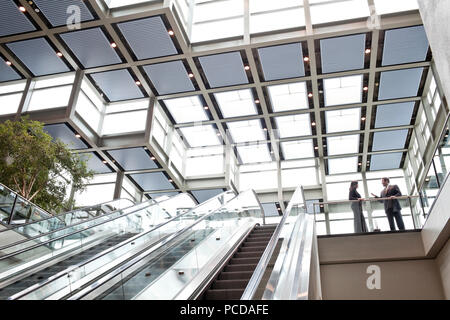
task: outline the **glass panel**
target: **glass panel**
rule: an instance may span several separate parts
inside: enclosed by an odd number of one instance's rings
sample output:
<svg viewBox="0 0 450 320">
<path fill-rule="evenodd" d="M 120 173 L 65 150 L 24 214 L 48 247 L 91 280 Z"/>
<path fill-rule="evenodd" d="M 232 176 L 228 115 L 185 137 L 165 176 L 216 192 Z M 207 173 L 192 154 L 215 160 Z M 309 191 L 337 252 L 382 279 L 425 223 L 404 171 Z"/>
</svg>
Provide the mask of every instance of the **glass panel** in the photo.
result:
<svg viewBox="0 0 450 320">
<path fill-rule="evenodd" d="M 19 105 L 23 95 L 21 92 L 17 94 L 6 95 L 0 96 L 0 113 L 1 115 L 12 114 L 17 113 Z"/>
<path fill-rule="evenodd" d="M 338 174 L 343 173 L 356 172 L 358 167 L 358 157 L 347 157 L 349 158 L 328 159 L 328 162 L 329 174 Z"/>
<path fill-rule="evenodd" d="M 180 98 L 174 99 L 164 100 L 164 103 L 167 107 L 170 113 L 174 119 L 176 123 L 184 123 L 200 121 L 205 121 L 209 119 L 206 114 L 204 107 L 199 98 L 199 96 L 195 96 L 191 97 Z"/>
<path fill-rule="evenodd" d="M 324 79 L 325 97 L 325 106 L 329 106 L 342 105 L 354 103 L 362 103 L 362 87 L 363 75 L 356 75 L 358 76 L 353 76 L 338 78 L 328 79 Z"/>
<path fill-rule="evenodd" d="M 70 96 L 72 90 L 72 86 L 65 86 L 59 87 L 46 89 L 34 90 L 31 96 L 30 102 L 28 107 L 28 111 L 32 111 L 46 109 L 61 107 L 66 107 L 68 104 Z M 49 97 L 53 97 L 50 100 Z"/>
<path fill-rule="evenodd" d="M 360 135 L 344 135 L 346 136 L 331 137 L 327 137 L 327 145 L 328 155 L 332 156 L 333 155 L 337 155 L 354 153 L 358 153 L 359 151 Z"/>
<path fill-rule="evenodd" d="M 266 140 L 266 136 L 261 124 L 260 120 L 250 120 L 248 121 L 228 122 L 227 125 L 232 138 L 235 143 L 241 143 L 246 142 Z"/>
<path fill-rule="evenodd" d="M 299 114 L 301 115 L 286 116 L 280 117 L 276 117 L 275 120 L 278 129 L 279 136 L 280 138 L 297 137 L 310 135 L 312 134 L 310 118 L 310 114 Z"/>
<path fill-rule="evenodd" d="M 417 0 L 398 0 L 394 1 L 388 0 L 374 0 L 375 5 L 377 14 L 385 14 L 399 12 L 404 11 L 415 10 L 419 9 L 418 5 Z"/>
<path fill-rule="evenodd" d="M 223 174 L 224 170 L 223 166 L 224 162 L 224 158 L 223 155 L 217 155 L 215 156 L 206 156 L 200 157 L 188 158 L 186 164 L 186 177 L 197 176 L 209 175 L 216 174 Z"/>
<path fill-rule="evenodd" d="M 221 145 L 220 141 L 218 137 L 218 131 L 211 125 L 201 125 L 203 126 L 185 127 L 180 129 L 182 135 L 186 140 L 190 147 L 199 147 L 204 146 Z"/>
<path fill-rule="evenodd" d="M 287 142 L 282 142 L 281 145 L 283 153 L 284 159 L 288 160 L 293 159 L 310 158 L 314 157 L 313 140 L 309 139 L 310 140 L 306 140 Z"/>
<path fill-rule="evenodd" d="M 301 109 L 308 109 L 309 107 L 307 96 L 307 90 L 305 81 L 300 83 L 284 84 L 286 85 L 269 86 L 268 89 L 271 102 L 272 106 L 274 112 L 278 112 Z"/>
<path fill-rule="evenodd" d="M 106 115 L 104 119 L 102 134 L 105 135 L 115 134 L 136 132 L 140 131 L 144 131 L 147 119 L 147 109 L 142 111 L 137 111 L 124 113 L 112 114 Z"/>
<path fill-rule="evenodd" d="M 346 131 L 360 130 L 361 126 L 360 124 L 361 118 L 361 108 L 353 108 L 351 109 L 347 109 L 331 111 L 326 111 L 325 116 L 327 133 L 345 132 Z"/>
<path fill-rule="evenodd" d="M 76 107 L 76 111 L 87 123 L 94 131 L 98 132 L 99 122 L 100 124 L 101 115 L 99 111 L 83 92 L 80 92 L 77 103 Z"/>
<path fill-rule="evenodd" d="M 370 13 L 367 0 L 328 1 L 322 4 L 323 0 L 310 0 L 311 19 L 313 24 L 318 24 L 336 21 L 367 17 L 371 14 Z"/>
<path fill-rule="evenodd" d="M 246 90 L 231 91 L 227 92 L 215 93 L 214 96 L 220 108 L 222 114 L 224 118 L 236 117 L 241 116 L 252 115 L 256 115 L 257 112 L 254 100 L 253 95 L 250 89 L 244 89 Z"/>
<path fill-rule="evenodd" d="M 268 162 L 272 161 L 272 158 L 269 151 L 268 146 L 267 144 L 259 144 L 257 145 L 243 146 L 239 146 L 238 145 L 237 150 L 241 159 L 244 164 L 253 163 L 264 162 Z"/>
</svg>

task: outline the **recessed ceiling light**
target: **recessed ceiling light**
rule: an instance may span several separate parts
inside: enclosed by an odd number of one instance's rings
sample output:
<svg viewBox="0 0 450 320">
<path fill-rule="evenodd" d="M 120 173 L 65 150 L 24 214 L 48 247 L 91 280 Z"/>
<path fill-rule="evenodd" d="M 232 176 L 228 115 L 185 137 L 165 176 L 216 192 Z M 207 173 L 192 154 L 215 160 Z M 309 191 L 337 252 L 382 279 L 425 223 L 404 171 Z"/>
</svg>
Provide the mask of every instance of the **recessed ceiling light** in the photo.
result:
<svg viewBox="0 0 450 320">
<path fill-rule="evenodd" d="M 312 98 L 313 96 L 312 92 L 311 94 L 310 92 L 308 95 L 309 98 Z"/>
<path fill-rule="evenodd" d="M 259 104 L 260 102 L 259 98 L 258 100 L 257 98 L 255 101 L 256 104 Z"/>
<path fill-rule="evenodd" d="M 367 86 L 363 88 L 364 91 L 368 91 L 368 87 Z"/>
<path fill-rule="evenodd" d="M 174 35 L 174 31 L 173 30 L 169 30 L 168 33 L 171 37 L 172 36 Z"/>
<path fill-rule="evenodd" d="M 112 42 L 111 45 L 112 48 L 116 48 L 117 46 L 118 45 L 114 42 Z"/>
<path fill-rule="evenodd" d="M 76 139 L 77 138 L 81 138 L 81 135 L 79 134 L 75 134 Z"/>
<path fill-rule="evenodd" d="M 247 65 L 243 68 L 248 71 L 249 69 L 250 71 L 250 66 Z"/>
<path fill-rule="evenodd" d="M 105 160 L 101 161 L 105 164 L 108 162 Z"/>
<path fill-rule="evenodd" d="M 369 48 L 365 50 L 366 55 L 367 54 L 371 53 L 371 48 L 370 50 Z"/>
<path fill-rule="evenodd" d="M 141 82 L 139 81 L 134 82 L 136 83 L 136 85 L 140 86 L 141 84 Z"/>
<path fill-rule="evenodd" d="M 25 7 L 21 6 L 20 5 L 19 10 L 22 12 L 26 12 L 26 11 Z"/>
<path fill-rule="evenodd" d="M 62 57 L 64 55 L 60 52 L 58 52 L 55 54 L 59 57 Z"/>
<path fill-rule="evenodd" d="M 361 120 L 364 121 L 366 120 L 366 117 L 362 117 Z"/>
<path fill-rule="evenodd" d="M 191 79 L 192 77 L 193 79 L 194 75 L 193 73 L 189 73 L 188 75 Z"/>
<path fill-rule="evenodd" d="M 174 181 L 171 179 L 167 180 L 171 183 Z"/>
<path fill-rule="evenodd" d="M 311 126 L 312 124 L 312 126 L 316 126 L 316 122 L 312 122 Z"/>
<path fill-rule="evenodd" d="M 153 156 L 152 155 L 151 160 L 155 160 L 157 159 Z"/>
<path fill-rule="evenodd" d="M 216 136 L 221 136 L 220 132 L 216 134 L 218 135 Z"/>
<path fill-rule="evenodd" d="M 309 57 L 304 57 L 304 61 L 307 62 L 309 62 L 310 58 L 309 60 Z"/>
<path fill-rule="evenodd" d="M 316 146 L 316 147 L 313 148 L 316 150 L 320 149 Z"/>
<path fill-rule="evenodd" d="M 208 106 L 204 106 L 204 109 L 207 110 L 210 108 Z"/>
<path fill-rule="evenodd" d="M 265 131 L 269 130 L 267 128 L 263 128 L 264 132 Z"/>
<path fill-rule="evenodd" d="M 363 164 L 360 162 L 357 164 L 360 166 Z"/>
<path fill-rule="evenodd" d="M 9 67 L 10 66 L 13 64 L 9 61 L 6 61 L 6 63 Z"/>
</svg>

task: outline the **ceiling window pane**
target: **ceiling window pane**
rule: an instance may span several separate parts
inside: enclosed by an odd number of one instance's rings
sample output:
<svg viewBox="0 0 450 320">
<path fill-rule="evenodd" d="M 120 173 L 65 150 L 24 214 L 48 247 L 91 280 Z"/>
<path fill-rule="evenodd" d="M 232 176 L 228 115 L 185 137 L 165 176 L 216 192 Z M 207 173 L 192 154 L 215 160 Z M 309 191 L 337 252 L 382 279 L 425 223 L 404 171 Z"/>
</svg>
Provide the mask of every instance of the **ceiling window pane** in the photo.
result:
<svg viewBox="0 0 450 320">
<path fill-rule="evenodd" d="M 284 159 L 288 160 L 295 159 L 310 158 L 314 157 L 313 140 L 306 140 L 286 142 L 281 142 L 281 146 L 284 158 Z"/>
<path fill-rule="evenodd" d="M 356 156 L 354 157 L 341 158 L 333 159 L 328 159 L 328 168 L 329 174 L 339 174 L 344 173 L 357 172 L 358 164 L 358 157 Z"/>
<path fill-rule="evenodd" d="M 120 7 L 137 4 L 145 3 L 149 3 L 158 2 L 158 0 L 105 0 L 105 2 L 110 9 Z"/>
<path fill-rule="evenodd" d="M 282 1 L 264 0 L 250 0 L 250 32 L 255 33 L 304 26 L 305 24 L 305 20 L 303 4 L 303 0 L 286 0 Z"/>
<path fill-rule="evenodd" d="M 332 133 L 349 131 L 360 130 L 361 112 L 361 108 L 353 108 L 351 109 L 347 109 L 331 111 L 326 111 L 325 116 L 327 133 Z"/>
<path fill-rule="evenodd" d="M 70 86 L 56 87 L 45 89 L 41 89 L 33 91 L 28 109 L 28 111 L 32 111 L 46 109 L 62 107 L 66 107 L 68 104 L 70 96 L 72 89 L 72 85 L 68 85 Z M 51 99 L 48 98 L 51 97 Z"/>
<path fill-rule="evenodd" d="M 396 1 L 388 0 L 374 0 L 376 10 L 377 14 L 387 14 L 392 13 L 419 9 L 418 5 L 417 0 L 394 0 Z"/>
<path fill-rule="evenodd" d="M 199 176 L 218 174 L 223 174 L 223 169 L 224 159 L 223 155 L 215 155 L 217 156 L 196 157 L 192 158 L 188 158 L 186 164 L 186 177 Z"/>
<path fill-rule="evenodd" d="M 328 155 L 332 156 L 333 155 L 337 155 L 354 153 L 358 153 L 359 149 L 360 135 L 345 135 L 347 136 L 329 137 L 327 139 L 327 143 Z"/>
<path fill-rule="evenodd" d="M 211 125 L 205 125 L 201 126 L 197 126 L 181 128 L 180 129 L 184 138 L 185 138 L 190 147 L 198 147 L 207 146 L 220 145 L 221 143 L 218 136 L 217 137 L 217 132 L 215 128 Z"/>
<path fill-rule="evenodd" d="M 266 140 L 266 136 L 261 124 L 260 120 L 248 120 L 250 121 L 245 121 L 231 122 L 227 123 L 228 128 L 232 138 L 235 143 L 239 143 L 255 141 L 259 141 Z"/>
<path fill-rule="evenodd" d="M 1 104 L 0 110 L 0 115 L 9 114 L 17 113 L 19 105 L 23 95 L 22 93 L 18 93 L 16 94 L 4 95 L 0 96 L 0 106 Z"/>
<path fill-rule="evenodd" d="M 317 185 L 317 174 L 315 168 L 303 168 L 299 169 L 286 169 L 281 171 L 281 175 L 282 187 L 285 188 L 303 186 Z"/>
<path fill-rule="evenodd" d="M 163 100 L 169 111 L 176 123 L 184 123 L 201 121 L 205 121 L 209 120 L 204 108 L 203 104 L 198 96 L 193 96 L 191 97 L 177 98 L 175 99 Z"/>
<path fill-rule="evenodd" d="M 147 117 L 147 110 L 142 110 L 140 111 L 136 111 L 123 113 L 111 114 L 105 116 L 103 126 L 102 134 L 105 135 L 112 134 L 129 133 L 143 131 L 145 130 L 146 121 Z"/>
<path fill-rule="evenodd" d="M 250 189 L 259 190 L 263 190 L 276 189 L 278 186 L 277 170 L 271 171 L 265 171 L 248 173 L 244 173 L 240 174 L 239 190 L 242 191 Z"/>
<path fill-rule="evenodd" d="M 268 87 L 269 94 L 273 110 L 275 112 L 303 109 L 307 109 L 309 108 L 307 96 L 307 90 L 305 81 L 304 82 L 296 83 L 281 85 L 272 86 Z"/>
<path fill-rule="evenodd" d="M 286 116 L 280 117 L 276 117 L 275 120 L 278 129 L 279 137 L 281 138 L 294 137 L 307 136 L 312 134 L 311 129 L 310 114 L 302 114 L 300 115 Z"/>
<path fill-rule="evenodd" d="M 250 89 L 244 89 L 246 90 L 231 91 L 227 92 L 215 93 L 214 96 L 219 106 L 221 112 L 224 118 L 239 117 L 239 116 L 256 115 L 257 112 L 252 93 Z"/>
<path fill-rule="evenodd" d="M 267 144 L 261 144 L 259 145 L 241 146 L 237 147 L 237 150 L 241 159 L 243 164 L 256 163 L 264 162 L 268 162 L 272 161 L 272 158 L 269 151 Z"/>
<path fill-rule="evenodd" d="M 310 0 L 311 19 L 313 24 L 318 24 L 330 22 L 367 17 L 371 14 L 370 13 L 367 0 L 349 0 L 329 1 L 317 0 Z"/>
<path fill-rule="evenodd" d="M 329 79 L 324 79 L 325 97 L 325 106 L 331 106 L 348 104 L 353 103 L 362 103 L 362 89 L 363 75 L 358 75 L 353 76 Z"/>
</svg>

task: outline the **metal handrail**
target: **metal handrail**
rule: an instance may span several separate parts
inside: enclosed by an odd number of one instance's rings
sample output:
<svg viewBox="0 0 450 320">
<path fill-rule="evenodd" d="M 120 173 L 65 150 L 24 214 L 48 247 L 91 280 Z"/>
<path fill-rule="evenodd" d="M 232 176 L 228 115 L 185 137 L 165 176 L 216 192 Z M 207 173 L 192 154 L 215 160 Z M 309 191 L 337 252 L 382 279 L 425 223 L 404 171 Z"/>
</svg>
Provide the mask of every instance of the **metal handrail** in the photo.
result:
<svg viewBox="0 0 450 320">
<path fill-rule="evenodd" d="M 16 204 L 17 198 L 21 198 L 24 201 L 41 210 L 45 213 L 51 215 L 51 213 L 30 201 L 19 195 L 19 193 L 13 190 L 7 186 L 1 183 L 0 184 L 1 186 L 5 188 L 10 192 L 14 193 L 15 197 L 11 213 L 10 214 L 9 220 L 10 222 L 14 211 L 14 209 Z M 10 223 L 6 224 L 9 225 L 9 224 Z"/>
<path fill-rule="evenodd" d="M 145 249 L 136 255 L 121 266 L 117 268 L 113 271 L 109 273 L 98 281 L 92 284 L 88 287 L 82 290 L 76 294 L 71 296 L 68 300 L 76 300 L 84 296 L 99 287 L 103 284 L 112 279 L 124 271 L 132 267 L 143 259 L 151 253 L 174 239 L 179 237 L 193 227 L 212 215 L 217 213 L 232 201 L 236 199 L 241 195 L 247 192 L 250 192 L 250 190 L 243 193 L 237 195 L 231 199 L 215 210 L 207 214 L 191 225 L 173 234 L 161 241 L 156 244 L 154 248 L 150 248 L 150 253 L 149 248 Z"/>
<path fill-rule="evenodd" d="M 231 192 L 227 191 L 220 194 L 198 205 L 186 212 L 170 219 L 143 233 L 134 236 L 120 243 L 115 246 L 108 249 L 97 254 L 85 261 L 79 263 L 75 265 L 71 266 L 64 270 L 41 283 L 37 284 L 26 289 L 10 297 L 12 299 L 17 299 L 43 287 L 49 283 L 59 279 L 73 270 L 77 269 L 84 266 L 93 261 L 106 255 L 111 252 L 132 242 L 139 238 L 144 236 L 166 225 L 171 222 L 192 212 L 196 210 L 207 203 L 211 202 L 221 196 L 229 192 Z M 165 238 L 160 239 L 149 247 L 147 247 L 143 250 L 146 250 L 156 245 L 161 242 L 169 236 L 168 234 Z M 155 205 L 171 200 L 184 194 L 179 194 L 175 196 L 157 203 Z M 193 199 L 194 199 L 190 194 L 186 194 Z"/>
<path fill-rule="evenodd" d="M 260 283 L 278 242 L 281 232 L 285 225 L 287 219 L 291 212 L 293 205 L 293 200 L 288 205 L 288 206 L 280 222 L 274 232 L 263 254 L 260 259 L 258 264 L 255 269 L 246 287 L 242 296 L 241 295 L 241 300 L 251 300 L 253 297 Z M 298 192 L 303 192 L 301 187 L 297 187 L 297 188 L 292 197 L 292 199 L 296 196 Z M 296 203 L 297 206 L 301 204 Z"/>
<path fill-rule="evenodd" d="M 0 230 L 0 233 L 12 230 L 15 231 L 14 229 L 26 226 L 48 220 L 54 218 L 60 218 L 60 216 L 64 216 L 79 211 L 86 211 L 91 208 L 94 208 L 118 201 L 123 201 L 125 200 L 130 201 L 131 204 L 130 207 L 137 204 L 136 203 L 129 199 L 125 198 L 120 198 L 118 199 L 112 200 L 98 204 L 99 205 L 90 206 L 86 206 L 66 212 L 51 216 L 39 220 L 33 221 L 31 221 L 27 223 L 14 225 L 8 225 L 8 228 Z M 110 212 L 107 214 L 111 213 L 115 212 L 115 211 L 124 209 L 126 208 L 121 208 L 123 209 L 117 209 Z M 96 218 L 98 217 L 92 217 L 94 218 L 92 219 Z M 43 235 L 45 234 L 40 234 Z"/>
<path fill-rule="evenodd" d="M 322 205 L 339 204 L 357 202 L 373 202 L 391 200 L 405 200 L 409 199 L 418 198 L 421 196 L 417 195 L 415 196 L 406 196 L 390 197 L 380 198 L 382 197 L 372 198 L 363 198 L 356 200 L 340 200 L 334 201 L 320 202 L 316 202 L 310 204 L 314 205 Z"/>
</svg>

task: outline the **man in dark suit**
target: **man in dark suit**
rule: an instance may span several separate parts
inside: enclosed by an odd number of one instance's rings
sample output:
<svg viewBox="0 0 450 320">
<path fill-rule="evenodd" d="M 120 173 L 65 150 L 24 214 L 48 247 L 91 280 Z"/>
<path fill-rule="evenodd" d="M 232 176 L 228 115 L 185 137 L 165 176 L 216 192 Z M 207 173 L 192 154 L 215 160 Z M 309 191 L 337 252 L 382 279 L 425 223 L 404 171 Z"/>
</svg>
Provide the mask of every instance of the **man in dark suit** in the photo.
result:
<svg viewBox="0 0 450 320">
<path fill-rule="evenodd" d="M 391 230 L 395 232 L 395 228 L 394 219 L 396 220 L 397 226 L 399 230 L 405 230 L 405 228 L 401 213 L 401 207 L 399 201 L 395 197 L 402 196 L 400 189 L 397 185 L 391 185 L 389 178 L 382 178 L 382 184 L 384 188 L 381 192 L 381 198 L 390 198 L 392 199 L 383 200 L 385 212 L 387 216 Z M 380 198 L 378 197 L 372 193 L 373 197 Z"/>
</svg>

